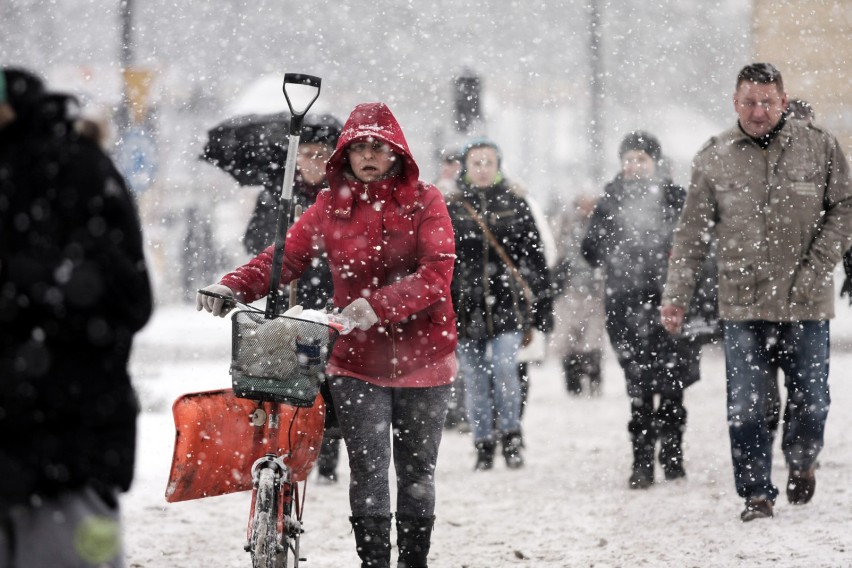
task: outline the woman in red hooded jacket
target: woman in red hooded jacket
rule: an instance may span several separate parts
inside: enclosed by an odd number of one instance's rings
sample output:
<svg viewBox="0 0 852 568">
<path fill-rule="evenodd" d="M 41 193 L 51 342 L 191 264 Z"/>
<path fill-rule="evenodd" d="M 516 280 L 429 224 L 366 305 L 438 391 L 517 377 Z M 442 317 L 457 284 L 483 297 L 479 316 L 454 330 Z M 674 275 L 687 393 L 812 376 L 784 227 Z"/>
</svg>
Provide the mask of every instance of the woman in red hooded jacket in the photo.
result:
<svg viewBox="0 0 852 568">
<path fill-rule="evenodd" d="M 388 471 L 392 457 L 397 478 L 396 518 L 399 567 L 425 568 L 434 518 L 435 493 L 434 472 L 453 377 L 456 372 L 456 320 L 450 290 L 455 254 L 454 235 L 446 205 L 437 187 L 419 181 L 419 172 L 397 120 L 383 103 L 358 104 L 348 119 L 327 168 L 329 187 L 288 231 L 281 282 L 288 282 L 303 273 L 313 256 L 326 252 L 334 284 L 334 304 L 343 308 L 342 314 L 357 322 L 357 330 L 338 339 L 326 370 L 349 459 L 351 520 L 362 567 L 390 567 L 391 502 Z M 251 302 L 267 294 L 274 247 L 269 247 L 249 262 L 205 289 Z M 222 316 L 229 310 L 224 300 L 198 295 L 198 308 Z"/>
</svg>

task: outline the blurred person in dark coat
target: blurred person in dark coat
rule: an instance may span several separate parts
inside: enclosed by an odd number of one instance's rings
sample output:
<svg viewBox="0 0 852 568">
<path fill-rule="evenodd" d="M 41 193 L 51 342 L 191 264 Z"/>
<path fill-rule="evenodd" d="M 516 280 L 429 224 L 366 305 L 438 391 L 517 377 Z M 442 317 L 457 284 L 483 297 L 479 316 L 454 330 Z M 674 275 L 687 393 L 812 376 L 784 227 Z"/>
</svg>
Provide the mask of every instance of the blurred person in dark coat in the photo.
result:
<svg viewBox="0 0 852 568">
<path fill-rule="evenodd" d="M 631 416 L 628 427 L 633 448 L 633 464 L 628 487 L 644 490 L 654 483 L 655 455 L 656 442 L 660 442 L 659 459 L 666 481 L 685 477 L 681 442 L 688 415 L 683 403 L 683 390 L 698 380 L 700 347 L 688 339 L 669 335 L 659 322 L 659 311 L 673 231 L 684 202 L 685 192 L 658 168 L 662 156 L 661 147 L 656 137 L 644 131 L 634 131 L 625 136 L 619 148 L 622 170 L 606 187 L 594 210 L 582 247 L 583 255 L 591 266 L 603 268 L 606 276 L 605 297 L 606 329 L 617 358 L 624 372 L 631 406 Z"/>
<path fill-rule="evenodd" d="M 68 110 L 71 98 L 47 92 L 40 78 L 21 68 L 4 68 L 0 74 L 0 480 L 0 566 L 124 567 L 117 494 L 129 488 L 133 477 L 138 404 L 127 369 L 134 334 L 147 322 L 152 310 L 152 295 L 142 247 L 142 236 L 136 206 L 121 176 L 96 142 L 76 132 Z"/>
</svg>

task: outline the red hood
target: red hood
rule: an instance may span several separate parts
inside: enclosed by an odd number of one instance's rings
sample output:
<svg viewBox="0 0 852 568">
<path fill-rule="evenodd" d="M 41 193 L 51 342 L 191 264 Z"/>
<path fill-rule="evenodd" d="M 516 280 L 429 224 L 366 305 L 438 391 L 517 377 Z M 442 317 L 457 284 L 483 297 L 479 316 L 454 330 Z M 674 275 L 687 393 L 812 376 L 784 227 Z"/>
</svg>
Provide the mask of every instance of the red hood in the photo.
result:
<svg viewBox="0 0 852 568">
<path fill-rule="evenodd" d="M 400 126 L 390 109 L 383 103 L 363 103 L 356 106 L 347 120 L 339 138 L 336 148 L 327 165 L 327 176 L 330 189 L 335 190 L 345 185 L 344 173 L 348 170 L 348 159 L 345 149 L 349 144 L 369 138 L 379 139 L 389 144 L 397 154 L 403 158 L 403 166 L 400 176 L 402 185 L 415 187 L 419 178 L 419 169 L 412 156 Z"/>
</svg>

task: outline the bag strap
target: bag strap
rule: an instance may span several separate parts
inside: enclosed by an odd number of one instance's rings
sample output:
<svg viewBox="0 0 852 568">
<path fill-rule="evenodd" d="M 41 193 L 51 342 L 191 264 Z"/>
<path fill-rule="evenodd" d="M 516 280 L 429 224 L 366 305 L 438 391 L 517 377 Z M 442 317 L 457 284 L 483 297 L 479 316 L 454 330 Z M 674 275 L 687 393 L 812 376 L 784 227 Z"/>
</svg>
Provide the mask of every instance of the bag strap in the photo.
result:
<svg viewBox="0 0 852 568">
<path fill-rule="evenodd" d="M 504 248 L 497 240 L 486 223 L 469 202 L 462 199 L 461 203 L 470 216 L 477 224 L 483 232 L 490 245 L 496 252 L 508 269 L 511 276 L 521 287 L 524 293 L 524 299 L 531 312 L 532 309 L 532 301 L 533 295 L 531 289 L 526 281 L 517 269 L 513 261 Z"/>
</svg>

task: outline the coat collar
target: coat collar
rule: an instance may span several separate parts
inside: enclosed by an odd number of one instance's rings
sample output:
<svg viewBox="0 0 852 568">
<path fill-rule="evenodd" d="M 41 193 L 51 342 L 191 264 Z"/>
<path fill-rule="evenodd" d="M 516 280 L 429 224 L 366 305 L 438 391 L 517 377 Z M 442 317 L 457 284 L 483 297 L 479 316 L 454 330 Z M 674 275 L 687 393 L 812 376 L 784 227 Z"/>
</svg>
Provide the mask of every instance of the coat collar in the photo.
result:
<svg viewBox="0 0 852 568">
<path fill-rule="evenodd" d="M 329 215 L 340 218 L 350 218 L 357 201 L 371 204 L 382 199 L 387 200 L 391 199 L 396 202 L 399 209 L 405 214 L 410 214 L 423 207 L 422 198 L 423 191 L 419 184 L 413 185 L 398 177 L 366 183 L 360 181 L 350 176 L 346 176 L 345 180 L 337 190 L 333 192 L 329 210 Z"/>
</svg>

